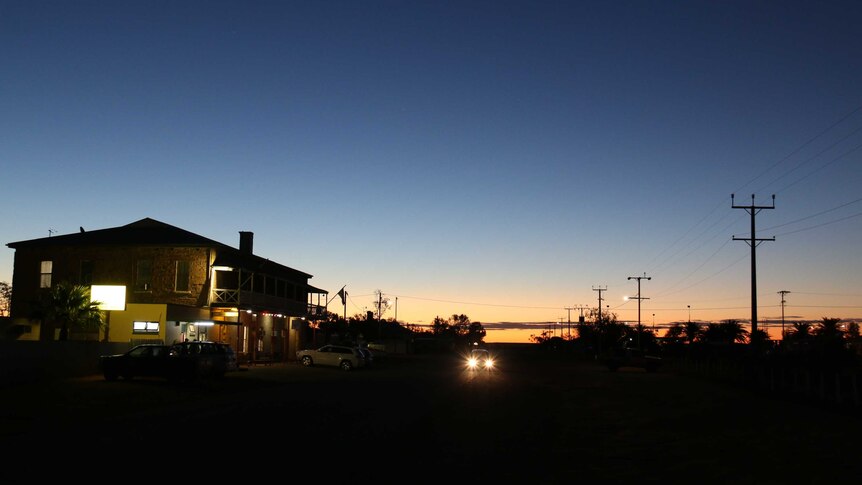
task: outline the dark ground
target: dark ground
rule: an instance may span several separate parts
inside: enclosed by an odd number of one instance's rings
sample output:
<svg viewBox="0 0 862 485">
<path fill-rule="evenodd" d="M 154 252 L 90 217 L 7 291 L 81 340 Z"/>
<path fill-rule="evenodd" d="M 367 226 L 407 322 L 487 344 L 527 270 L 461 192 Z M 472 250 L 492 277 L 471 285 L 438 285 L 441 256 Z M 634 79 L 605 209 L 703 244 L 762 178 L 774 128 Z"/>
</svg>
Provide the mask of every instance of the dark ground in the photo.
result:
<svg viewBox="0 0 862 485">
<path fill-rule="evenodd" d="M 301 476 L 317 476 L 325 483 L 361 482 L 390 483 L 502 482 L 507 483 L 860 483 L 862 464 L 858 458 L 862 424 L 859 415 L 805 403 L 782 401 L 742 389 L 675 374 L 666 368 L 654 374 L 628 367 L 614 373 L 595 363 L 503 353 L 499 370 L 491 373 L 465 371 L 459 357 L 438 355 L 391 356 L 374 368 L 345 372 L 332 368 L 305 368 L 293 363 L 248 368 L 219 381 L 181 385 L 155 380 L 106 382 L 99 376 L 11 386 L 0 389 L 0 439 L 3 461 L 0 483 L 24 483 L 50 471 L 77 478 L 126 483 L 152 476 L 173 480 L 192 475 L 202 479 L 299 482 Z"/>
</svg>

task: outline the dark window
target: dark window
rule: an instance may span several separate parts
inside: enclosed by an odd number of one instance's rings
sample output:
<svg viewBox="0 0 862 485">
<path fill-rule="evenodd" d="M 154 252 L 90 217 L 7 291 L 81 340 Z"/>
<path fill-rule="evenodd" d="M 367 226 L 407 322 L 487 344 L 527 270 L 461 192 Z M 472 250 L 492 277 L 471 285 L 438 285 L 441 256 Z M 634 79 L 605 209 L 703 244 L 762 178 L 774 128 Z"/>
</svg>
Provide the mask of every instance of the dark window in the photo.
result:
<svg viewBox="0 0 862 485">
<path fill-rule="evenodd" d="M 136 268 L 135 291 L 150 291 L 152 284 L 152 261 L 148 259 L 137 260 Z"/>
<path fill-rule="evenodd" d="M 81 261 L 80 274 L 80 285 L 92 285 L 93 262 L 85 260 Z"/>
<path fill-rule="evenodd" d="M 265 290 L 264 283 L 264 276 L 261 274 L 255 274 L 253 281 L 253 292 L 263 294 Z"/>
<path fill-rule="evenodd" d="M 267 295 L 274 296 L 276 292 L 276 289 L 275 278 L 271 277 L 266 277 L 266 285 L 265 292 Z"/>
<path fill-rule="evenodd" d="M 180 292 L 186 292 L 190 291 L 190 265 L 189 261 L 176 261 L 175 291 Z"/>
<path fill-rule="evenodd" d="M 243 273 L 242 276 L 242 281 L 240 289 L 243 291 L 252 291 L 252 284 L 251 286 L 252 279 L 252 275 L 248 273 Z"/>
<path fill-rule="evenodd" d="M 223 289 L 238 289 L 238 277 L 239 273 L 236 271 L 216 271 L 216 288 Z"/>
</svg>

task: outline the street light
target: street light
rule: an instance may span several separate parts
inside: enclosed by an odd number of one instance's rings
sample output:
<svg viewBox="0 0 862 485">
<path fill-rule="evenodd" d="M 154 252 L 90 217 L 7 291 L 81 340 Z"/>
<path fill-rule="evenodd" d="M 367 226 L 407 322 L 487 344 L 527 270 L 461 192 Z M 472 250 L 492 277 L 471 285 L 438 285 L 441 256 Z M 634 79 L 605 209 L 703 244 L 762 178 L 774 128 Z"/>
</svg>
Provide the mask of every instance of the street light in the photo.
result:
<svg viewBox="0 0 862 485">
<path fill-rule="evenodd" d="M 691 321 L 691 309 L 690 311 L 691 306 L 689 305 L 687 305 L 688 311 L 688 322 L 690 325 Z"/>
</svg>

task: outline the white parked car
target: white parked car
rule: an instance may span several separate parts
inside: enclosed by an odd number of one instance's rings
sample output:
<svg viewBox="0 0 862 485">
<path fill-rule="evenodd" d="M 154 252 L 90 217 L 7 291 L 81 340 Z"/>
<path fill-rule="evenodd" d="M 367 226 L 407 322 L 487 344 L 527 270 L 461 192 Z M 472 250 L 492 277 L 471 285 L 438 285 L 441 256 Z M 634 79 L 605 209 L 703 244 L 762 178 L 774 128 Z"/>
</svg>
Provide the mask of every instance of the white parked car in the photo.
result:
<svg viewBox="0 0 862 485">
<path fill-rule="evenodd" d="M 353 347 L 327 344 L 317 349 L 310 349 L 300 350 L 296 352 L 297 360 L 304 366 L 309 367 L 317 365 L 328 366 L 335 366 L 347 371 L 359 368 L 364 366 L 365 360 L 359 349 Z"/>
</svg>

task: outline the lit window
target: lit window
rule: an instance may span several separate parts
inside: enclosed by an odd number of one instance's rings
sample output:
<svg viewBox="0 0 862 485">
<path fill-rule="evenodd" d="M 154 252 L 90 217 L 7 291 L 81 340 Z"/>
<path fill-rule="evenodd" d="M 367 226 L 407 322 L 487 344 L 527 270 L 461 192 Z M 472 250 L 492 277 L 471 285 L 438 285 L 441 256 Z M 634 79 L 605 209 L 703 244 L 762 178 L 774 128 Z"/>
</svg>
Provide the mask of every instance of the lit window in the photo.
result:
<svg viewBox="0 0 862 485">
<path fill-rule="evenodd" d="M 190 265 L 189 261 L 176 261 L 175 291 L 180 292 L 186 292 L 190 291 Z"/>
<path fill-rule="evenodd" d="M 159 334 L 159 322 L 145 321 L 133 321 L 133 334 Z"/>
<path fill-rule="evenodd" d="M 41 261 L 40 270 L 40 288 L 50 288 L 52 279 L 52 261 Z"/>
</svg>

